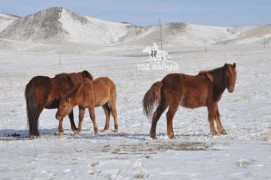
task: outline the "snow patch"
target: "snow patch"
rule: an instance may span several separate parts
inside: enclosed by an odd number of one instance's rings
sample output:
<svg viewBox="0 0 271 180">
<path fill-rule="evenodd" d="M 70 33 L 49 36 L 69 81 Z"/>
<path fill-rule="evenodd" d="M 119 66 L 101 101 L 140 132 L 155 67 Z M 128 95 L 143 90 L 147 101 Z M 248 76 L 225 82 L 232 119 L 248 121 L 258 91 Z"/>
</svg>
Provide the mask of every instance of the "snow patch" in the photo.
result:
<svg viewBox="0 0 271 180">
<path fill-rule="evenodd" d="M 68 41 L 74 42 L 101 44 L 111 44 L 118 43 L 119 38 L 123 36 L 127 33 L 126 25 L 120 23 L 116 23 L 105 21 L 103 21 L 98 19 L 85 16 L 80 17 L 86 22 L 83 23 L 73 18 L 73 16 L 70 11 L 63 9 L 62 13 L 61 13 L 59 21 L 62 23 L 62 28 L 69 34 L 69 38 Z"/>
</svg>

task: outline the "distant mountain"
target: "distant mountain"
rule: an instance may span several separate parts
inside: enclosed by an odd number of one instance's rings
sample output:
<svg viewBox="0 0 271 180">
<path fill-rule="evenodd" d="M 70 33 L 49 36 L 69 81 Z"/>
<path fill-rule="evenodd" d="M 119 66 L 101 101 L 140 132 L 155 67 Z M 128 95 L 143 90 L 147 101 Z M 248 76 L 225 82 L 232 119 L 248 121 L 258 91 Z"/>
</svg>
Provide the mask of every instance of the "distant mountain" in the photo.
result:
<svg viewBox="0 0 271 180">
<path fill-rule="evenodd" d="M 263 43 L 264 39 L 265 40 L 270 43 L 271 39 L 271 25 L 262 25 L 260 26 L 255 26 L 243 27 L 239 27 L 231 28 L 230 32 L 235 34 L 237 35 L 233 38 L 218 43 L 239 43 L 237 44 L 253 43 L 258 42 Z"/>
<path fill-rule="evenodd" d="M 191 46 L 204 45 L 205 43 L 212 44 L 229 39 L 229 38 L 234 37 L 236 33 L 232 33 L 228 30 L 231 28 L 222 27 L 218 27 L 202 25 L 196 25 L 180 23 L 171 23 L 162 26 L 162 37 L 164 44 L 171 46 L 181 45 L 184 46 Z M 152 44 L 153 42 L 160 43 L 160 26 L 151 26 L 144 28 L 133 28 L 138 30 L 133 33 L 127 34 L 126 36 L 122 37 L 123 42 L 131 45 L 135 44 L 140 45 Z"/>
<path fill-rule="evenodd" d="M 13 22 L 20 17 L 14 15 L 2 13 L 0 13 L 0 33 L 5 29 Z"/>
<path fill-rule="evenodd" d="M 117 41 L 119 37 L 124 36 L 127 32 L 126 26 L 130 26 L 125 24 L 109 22 L 77 14 L 63 8 L 58 8 L 56 7 L 43 10 L 31 15 L 17 19 L 11 24 L 3 31 L 1 32 L 0 37 L 3 38 L 20 41 L 26 41 L 42 43 L 69 42 L 75 42 L 95 44 L 111 44 Z"/>
<path fill-rule="evenodd" d="M 0 38 L 4 39 L 11 40 L 35 43 L 46 43 L 50 44 L 61 43 L 76 43 L 92 45 L 114 45 L 118 44 L 125 45 L 141 46 L 152 45 L 153 42 L 160 43 L 160 27 L 156 26 L 140 27 L 126 22 L 124 23 L 119 23 L 102 20 L 78 14 L 66 9 L 59 7 L 52 7 L 24 17 L 19 17 L 6 14 L 0 14 Z M 162 26 L 162 32 L 163 42 L 169 46 L 201 46 L 205 44 L 247 43 L 256 42 L 271 38 L 271 25 L 244 27 L 220 27 L 179 23 L 171 23 Z"/>
</svg>

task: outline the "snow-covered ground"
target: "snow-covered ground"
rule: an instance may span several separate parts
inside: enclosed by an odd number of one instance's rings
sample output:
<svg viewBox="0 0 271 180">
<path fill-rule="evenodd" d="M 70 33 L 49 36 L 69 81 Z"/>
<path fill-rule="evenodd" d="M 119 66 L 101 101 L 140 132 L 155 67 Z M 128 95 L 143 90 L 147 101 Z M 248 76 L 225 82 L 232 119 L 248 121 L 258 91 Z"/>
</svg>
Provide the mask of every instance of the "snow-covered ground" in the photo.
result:
<svg viewBox="0 0 271 180">
<path fill-rule="evenodd" d="M 154 82 L 161 79 L 169 72 L 161 71 L 143 71 L 137 69 L 137 64 L 147 59 L 147 57 L 126 56 L 104 55 L 76 54 L 78 53 L 61 54 L 61 66 L 59 59 L 59 54 L 52 51 L 40 52 L 5 50 L 0 50 L 0 172 L 1 179 L 163 179 L 271 179 L 271 155 L 271 93 L 270 89 L 271 85 L 271 52 L 270 46 L 264 49 L 259 46 L 233 47 L 222 46 L 209 49 L 207 53 L 203 51 L 175 52 L 169 55 L 179 64 L 179 72 L 190 74 L 196 74 L 200 71 L 218 67 L 228 63 L 236 62 L 238 75 L 236 90 L 232 94 L 225 92 L 219 105 L 223 123 L 228 135 L 214 137 L 210 136 L 206 107 L 192 110 L 180 107 L 174 119 L 174 129 L 177 139 L 171 140 L 167 138 L 165 115 L 161 117 L 157 127 L 158 139 L 153 141 L 149 136 L 150 122 L 143 114 L 141 102 L 144 95 Z M 24 90 L 25 86 L 32 77 L 38 75 L 46 75 L 52 77 L 57 73 L 66 72 L 77 72 L 85 69 L 90 71 L 94 77 L 108 76 L 117 84 L 117 104 L 119 127 L 120 133 L 113 133 L 113 121 L 111 116 L 111 132 L 100 132 L 95 136 L 93 132 L 93 126 L 87 112 L 84 120 L 83 129 L 80 135 L 74 135 L 71 130 L 68 118 L 64 121 L 64 135 L 58 137 L 57 132 L 58 122 L 55 118 L 56 110 L 44 110 L 40 118 L 40 129 L 42 138 L 31 140 L 27 138 L 28 133 L 25 107 Z M 105 122 L 105 117 L 101 108 L 95 108 L 98 125 L 101 131 Z M 122 54 L 123 49 L 115 47 L 115 54 Z M 78 111 L 75 107 L 76 123 L 77 121 Z"/>
</svg>

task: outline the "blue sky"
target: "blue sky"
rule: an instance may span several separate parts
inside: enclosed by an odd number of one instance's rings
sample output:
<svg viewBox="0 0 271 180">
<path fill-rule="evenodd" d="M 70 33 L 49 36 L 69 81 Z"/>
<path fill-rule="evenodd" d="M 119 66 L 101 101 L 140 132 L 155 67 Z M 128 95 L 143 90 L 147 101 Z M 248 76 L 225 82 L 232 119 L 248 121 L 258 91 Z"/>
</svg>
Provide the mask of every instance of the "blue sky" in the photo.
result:
<svg viewBox="0 0 271 180">
<path fill-rule="evenodd" d="M 237 26 L 252 25 L 271 24 L 271 0 L 0 0 L 0 12 L 13 14 L 21 16 L 25 16 L 50 7 L 63 7 L 78 13 L 106 20 L 117 22 L 127 22 L 143 26 L 159 24 L 157 23 L 160 17 L 163 23 L 176 22 L 181 22 L 197 24 L 203 24 L 219 26 Z"/>
</svg>

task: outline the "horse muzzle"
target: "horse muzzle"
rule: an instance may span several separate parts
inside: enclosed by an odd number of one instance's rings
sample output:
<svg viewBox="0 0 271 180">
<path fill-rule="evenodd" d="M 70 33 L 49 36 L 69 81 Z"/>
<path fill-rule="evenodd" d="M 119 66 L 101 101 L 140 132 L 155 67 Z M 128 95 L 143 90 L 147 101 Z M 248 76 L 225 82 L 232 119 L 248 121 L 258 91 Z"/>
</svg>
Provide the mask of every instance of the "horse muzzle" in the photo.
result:
<svg viewBox="0 0 271 180">
<path fill-rule="evenodd" d="M 228 92 L 232 93 L 234 90 L 234 88 L 228 88 Z"/>
</svg>

